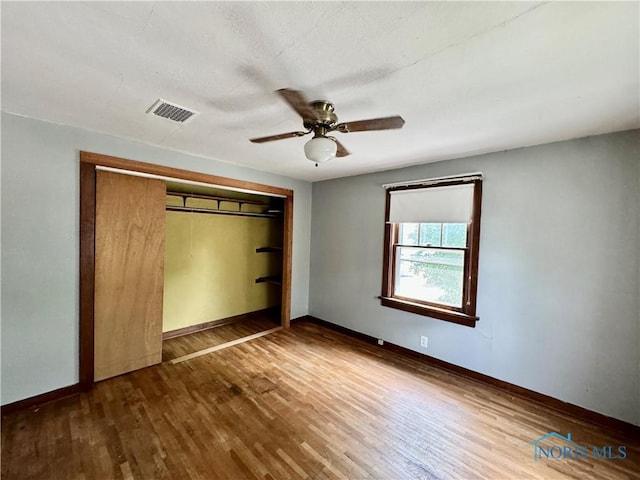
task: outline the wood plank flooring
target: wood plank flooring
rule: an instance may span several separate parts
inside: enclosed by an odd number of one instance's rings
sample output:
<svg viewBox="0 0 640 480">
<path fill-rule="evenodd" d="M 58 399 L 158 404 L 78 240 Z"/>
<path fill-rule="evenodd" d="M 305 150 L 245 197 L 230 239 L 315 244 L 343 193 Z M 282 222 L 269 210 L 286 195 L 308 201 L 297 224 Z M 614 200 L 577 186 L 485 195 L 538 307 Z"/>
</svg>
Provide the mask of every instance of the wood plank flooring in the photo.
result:
<svg viewBox="0 0 640 480">
<path fill-rule="evenodd" d="M 285 330 L 176 365 L 163 364 L 101 382 L 90 392 L 29 411 L 23 411 L 5 417 L 2 427 L 2 479 L 287 479 L 463 479 L 588 478 L 609 479 L 640 478 L 640 438 L 625 438 L 489 387 L 306 322 Z M 581 445 L 626 445 L 626 460 L 585 459 L 533 459 L 533 440 L 552 431 L 568 434 Z"/>
<path fill-rule="evenodd" d="M 162 360 L 166 362 L 176 358 L 228 342 L 260 332 L 274 328 L 280 322 L 275 322 L 273 318 L 266 314 L 264 315 L 256 316 L 194 333 L 177 337 L 163 341 Z"/>
</svg>

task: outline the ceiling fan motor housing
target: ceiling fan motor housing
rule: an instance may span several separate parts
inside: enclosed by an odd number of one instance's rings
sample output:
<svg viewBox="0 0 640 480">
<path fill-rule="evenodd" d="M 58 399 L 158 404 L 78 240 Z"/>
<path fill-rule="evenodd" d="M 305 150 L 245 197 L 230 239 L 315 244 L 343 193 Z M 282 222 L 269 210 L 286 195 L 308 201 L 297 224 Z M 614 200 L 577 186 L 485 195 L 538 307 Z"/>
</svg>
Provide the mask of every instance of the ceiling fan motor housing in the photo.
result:
<svg viewBox="0 0 640 480">
<path fill-rule="evenodd" d="M 335 108 L 331 102 L 324 100 L 317 100 L 310 103 L 311 108 L 315 114 L 315 118 L 304 118 L 303 123 L 304 127 L 310 130 L 314 130 L 319 127 L 324 127 L 325 129 L 329 129 L 337 122 L 338 118 L 334 112 Z"/>
</svg>

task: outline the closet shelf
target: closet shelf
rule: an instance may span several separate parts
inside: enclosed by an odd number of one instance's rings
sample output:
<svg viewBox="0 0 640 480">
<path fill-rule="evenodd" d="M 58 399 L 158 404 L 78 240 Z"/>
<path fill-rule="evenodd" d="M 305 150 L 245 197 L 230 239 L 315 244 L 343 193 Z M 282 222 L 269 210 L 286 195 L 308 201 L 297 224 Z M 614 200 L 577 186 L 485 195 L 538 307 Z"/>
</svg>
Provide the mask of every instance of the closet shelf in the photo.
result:
<svg viewBox="0 0 640 480">
<path fill-rule="evenodd" d="M 282 279 L 281 275 L 270 275 L 272 276 L 267 276 L 256 278 L 255 283 L 270 283 L 278 285 L 282 285 Z"/>
<path fill-rule="evenodd" d="M 182 197 L 184 204 L 186 198 L 191 198 L 211 200 L 228 202 L 232 203 L 258 205 L 268 206 L 268 203 L 263 201 L 247 199 L 239 199 L 230 197 L 226 197 L 210 195 L 194 194 L 182 192 L 167 191 L 167 196 L 173 196 Z"/>
<path fill-rule="evenodd" d="M 166 205 L 166 210 L 214 214 L 222 214 L 252 217 L 275 218 L 282 218 L 282 210 L 274 207 L 268 202 L 257 200 L 210 195 L 196 194 L 173 191 L 167 191 L 167 198 L 172 197 L 180 197 L 182 201 L 182 205 Z M 216 208 L 203 206 L 195 207 L 187 205 L 187 199 L 201 199 L 216 202 Z M 238 205 L 238 210 L 228 210 L 220 208 L 223 202 L 230 203 L 234 203 Z M 243 210 L 243 205 L 251 205 L 261 207 L 259 212 L 248 212 Z"/>
<path fill-rule="evenodd" d="M 277 252 L 282 252 L 284 248 L 280 247 L 258 247 L 260 248 L 256 248 L 256 253 L 260 253 Z"/>
<path fill-rule="evenodd" d="M 219 214 L 237 216 L 253 217 L 272 218 L 277 218 L 278 216 L 274 214 L 262 213 L 247 212 L 235 211 L 221 210 L 211 209 L 196 207 L 186 207 L 170 205 L 166 205 L 166 210 L 171 211 L 176 211 L 189 212 L 211 214 Z"/>
</svg>

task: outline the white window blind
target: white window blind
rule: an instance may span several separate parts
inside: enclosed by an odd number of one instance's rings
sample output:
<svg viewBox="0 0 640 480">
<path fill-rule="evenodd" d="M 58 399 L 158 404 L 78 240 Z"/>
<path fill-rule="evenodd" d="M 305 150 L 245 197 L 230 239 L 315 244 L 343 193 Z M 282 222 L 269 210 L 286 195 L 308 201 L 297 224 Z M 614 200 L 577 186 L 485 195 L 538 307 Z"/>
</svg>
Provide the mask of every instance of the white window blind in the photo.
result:
<svg viewBox="0 0 640 480">
<path fill-rule="evenodd" d="M 474 184 L 465 184 L 405 190 L 390 191 L 390 206 L 389 223 L 467 223 L 471 220 L 473 202 Z"/>
</svg>

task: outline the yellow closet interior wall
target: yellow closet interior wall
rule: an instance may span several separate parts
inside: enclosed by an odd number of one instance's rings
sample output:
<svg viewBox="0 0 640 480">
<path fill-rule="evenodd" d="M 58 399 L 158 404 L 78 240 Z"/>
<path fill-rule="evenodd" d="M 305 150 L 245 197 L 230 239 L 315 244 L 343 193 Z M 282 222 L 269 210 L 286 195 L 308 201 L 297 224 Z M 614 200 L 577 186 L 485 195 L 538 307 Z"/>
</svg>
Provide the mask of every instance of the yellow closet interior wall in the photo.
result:
<svg viewBox="0 0 640 480">
<path fill-rule="evenodd" d="M 255 278 L 281 273 L 281 253 L 255 253 L 258 247 L 282 245 L 282 221 L 277 219 L 166 211 L 165 270 L 163 328 L 165 332 L 279 305 L 281 301 L 281 290 L 279 286 L 267 283 L 255 283 Z M 187 206 L 212 208 L 210 201 L 189 199 Z M 222 202 L 220 209 L 237 210 L 237 204 Z M 245 204 L 242 211 L 250 211 L 251 206 Z M 168 202 L 181 205 L 180 199 Z"/>
</svg>

